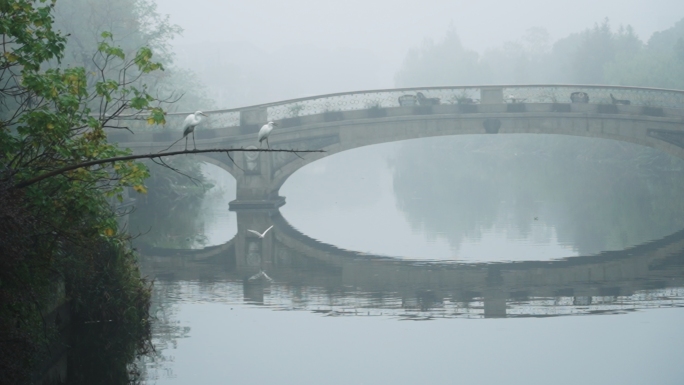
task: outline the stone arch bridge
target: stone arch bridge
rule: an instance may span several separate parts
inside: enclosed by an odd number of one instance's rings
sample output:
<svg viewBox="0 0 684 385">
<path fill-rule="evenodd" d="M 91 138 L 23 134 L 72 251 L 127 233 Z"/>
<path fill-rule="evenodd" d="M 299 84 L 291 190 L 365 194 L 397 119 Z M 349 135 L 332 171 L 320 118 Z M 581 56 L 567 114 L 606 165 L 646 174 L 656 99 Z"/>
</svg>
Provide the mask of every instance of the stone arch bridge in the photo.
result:
<svg viewBox="0 0 684 385">
<path fill-rule="evenodd" d="M 232 174 L 237 180 L 237 199 L 231 203 L 231 208 L 275 208 L 285 203 L 277 193 L 288 177 L 300 168 L 323 157 L 362 146 L 423 137 L 467 134 L 542 133 L 604 138 L 630 142 L 656 148 L 684 159 L 684 91 L 627 87 L 556 85 L 507 86 L 438 87 L 391 89 L 342 93 L 303 98 L 236 109 L 205 112 L 209 117 L 197 127 L 195 136 L 198 149 L 219 148 L 255 148 L 257 131 L 266 121 L 273 120 L 279 124 L 269 139 L 272 149 L 324 150 L 324 152 L 303 154 L 299 157 L 290 153 L 237 153 L 232 162 L 224 153 L 203 155 L 204 160 L 216 164 Z M 108 132 L 109 140 L 138 154 L 159 152 L 181 137 L 181 124 L 186 114 L 168 114 L 166 127 L 147 128 L 142 121 L 119 122 L 132 131 L 116 130 Z M 173 149 L 180 149 L 185 144 L 182 140 Z"/>
</svg>

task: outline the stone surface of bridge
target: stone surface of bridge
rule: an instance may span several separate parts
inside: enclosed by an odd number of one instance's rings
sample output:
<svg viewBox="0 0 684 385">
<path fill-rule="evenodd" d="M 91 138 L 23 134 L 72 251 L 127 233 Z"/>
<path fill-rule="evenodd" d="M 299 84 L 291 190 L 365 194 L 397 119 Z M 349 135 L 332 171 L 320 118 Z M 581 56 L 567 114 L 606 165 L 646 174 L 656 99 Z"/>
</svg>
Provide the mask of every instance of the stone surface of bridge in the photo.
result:
<svg viewBox="0 0 684 385">
<path fill-rule="evenodd" d="M 635 143 L 656 148 L 684 159 L 684 91 L 625 87 L 550 85 L 524 86 L 437 87 L 350 92 L 298 99 L 237 109 L 204 112 L 210 117 L 196 128 L 197 149 L 222 148 L 257 148 L 257 131 L 266 121 L 273 120 L 279 124 L 269 139 L 272 149 L 325 150 L 321 153 L 296 155 L 289 153 L 236 153 L 232 160 L 224 153 L 201 156 L 204 160 L 216 164 L 232 174 L 237 180 L 237 199 L 231 203 L 231 208 L 273 208 L 284 204 L 284 198 L 278 195 L 281 185 L 298 169 L 314 161 L 339 152 L 367 145 L 417 138 L 447 135 L 533 133 L 570 135 L 611 139 Z M 165 127 L 145 127 L 143 122 L 119 122 L 133 131 L 117 130 L 108 133 L 110 140 L 138 154 L 159 152 L 181 137 L 181 124 L 186 114 L 169 114 Z M 182 140 L 172 149 L 180 149 L 185 144 Z"/>
</svg>

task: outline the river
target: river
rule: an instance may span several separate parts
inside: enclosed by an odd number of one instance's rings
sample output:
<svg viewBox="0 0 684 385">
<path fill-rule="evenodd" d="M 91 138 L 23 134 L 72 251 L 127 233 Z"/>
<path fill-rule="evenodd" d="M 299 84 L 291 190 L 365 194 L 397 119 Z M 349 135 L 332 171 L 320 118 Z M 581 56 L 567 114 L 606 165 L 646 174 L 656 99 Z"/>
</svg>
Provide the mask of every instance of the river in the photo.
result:
<svg viewBox="0 0 684 385">
<path fill-rule="evenodd" d="M 684 206 L 677 188 L 683 185 L 680 160 L 663 165 L 614 163 L 596 156 L 586 139 L 567 139 L 568 154 L 548 153 L 551 139 L 510 141 L 459 139 L 429 139 L 361 148 L 320 160 L 295 173 L 279 192 L 288 202 L 278 210 L 228 211 L 228 202 L 235 198 L 235 181 L 218 168 L 205 164 L 204 171 L 215 183 L 196 212 L 177 210 L 166 219 L 170 238 L 193 239 L 192 250 L 169 249 L 160 243 L 143 249 L 142 272 L 155 279 L 153 303 L 153 340 L 157 353 L 137 358 L 144 384 L 413 384 L 417 383 L 538 384 L 681 384 L 684 374 L 680 353 L 684 342 Z M 606 143 L 602 153 L 638 152 L 643 151 Z M 194 225 L 179 228 L 168 223 L 186 221 L 192 216 Z M 262 240 L 249 230 L 261 232 L 272 226 Z"/>
</svg>

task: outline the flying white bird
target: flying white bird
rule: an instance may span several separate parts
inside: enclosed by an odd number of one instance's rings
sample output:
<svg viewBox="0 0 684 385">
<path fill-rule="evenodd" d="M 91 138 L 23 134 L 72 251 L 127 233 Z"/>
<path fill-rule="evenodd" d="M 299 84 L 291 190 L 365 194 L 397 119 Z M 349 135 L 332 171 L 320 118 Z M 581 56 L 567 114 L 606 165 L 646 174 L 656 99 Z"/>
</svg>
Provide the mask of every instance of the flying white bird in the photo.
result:
<svg viewBox="0 0 684 385">
<path fill-rule="evenodd" d="M 272 121 L 269 121 L 267 124 L 263 125 L 259 131 L 258 136 L 258 140 L 261 147 L 261 142 L 266 139 L 267 144 L 267 146 L 270 150 L 270 146 L 268 142 L 268 137 L 271 132 L 276 125 L 278 124 Z"/>
<path fill-rule="evenodd" d="M 272 224 L 271 226 L 262 233 L 260 233 L 257 231 L 249 229 L 247 231 L 251 232 L 251 233 L 255 234 L 260 238 L 264 238 L 266 234 L 273 226 Z"/>
<path fill-rule="evenodd" d="M 260 272 L 248 278 L 248 281 L 254 281 L 258 279 L 263 278 L 269 282 L 273 282 L 273 279 L 268 276 L 262 269 Z"/>
<path fill-rule="evenodd" d="M 196 148 L 194 136 L 194 130 L 197 125 L 201 122 L 201 115 L 206 117 L 206 115 L 200 111 L 196 111 L 195 113 L 187 116 L 183 123 L 183 137 L 186 138 L 186 151 L 187 149 L 188 139 L 188 135 L 192 133 L 193 143 L 195 150 Z"/>
</svg>

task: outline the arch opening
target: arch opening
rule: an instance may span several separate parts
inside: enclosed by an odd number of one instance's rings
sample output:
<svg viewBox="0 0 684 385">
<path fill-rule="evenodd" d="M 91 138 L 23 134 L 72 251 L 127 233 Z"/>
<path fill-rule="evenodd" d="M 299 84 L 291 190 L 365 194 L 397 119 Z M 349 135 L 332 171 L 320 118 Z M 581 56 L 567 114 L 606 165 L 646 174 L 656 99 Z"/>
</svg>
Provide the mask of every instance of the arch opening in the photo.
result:
<svg viewBox="0 0 684 385">
<path fill-rule="evenodd" d="M 282 191 L 289 203 L 280 210 L 293 225 L 314 238 L 347 249 L 380 254 L 433 259 L 463 259 L 469 255 L 478 255 L 474 260 L 546 260 L 622 249 L 670 234 L 684 227 L 684 207 L 678 204 L 678 193 L 684 185 L 678 176 L 684 168 L 684 162 L 651 148 L 616 141 L 553 135 L 499 135 L 417 139 L 391 145 L 399 148 L 392 156 L 392 163 L 383 169 L 364 160 L 382 145 L 374 145 L 338 153 L 309 164 L 293 175 L 293 183 L 284 184 Z M 502 251 L 518 248 L 513 259 Z M 380 229 L 394 228 L 380 240 Z M 482 249 L 483 243 L 498 244 L 497 248 Z M 378 183 L 365 182 L 383 173 L 390 174 L 378 177 Z M 457 157 L 436 156 L 448 155 L 451 145 Z M 566 144 L 552 148 L 547 145 L 559 141 Z M 647 213 L 639 208 L 642 203 L 650 207 Z M 616 228 L 628 228 L 619 234 L 611 232 Z M 393 244 L 387 249 L 374 244 Z M 445 173 L 443 167 L 454 172 Z M 393 218 L 384 222 L 380 218 Z"/>
<path fill-rule="evenodd" d="M 601 117 L 594 121 L 585 117 L 556 117 L 538 116 L 520 119 L 513 117 L 464 119 L 462 115 L 439 115 L 410 120 L 377 119 L 373 121 L 358 121 L 346 124 L 315 126 L 308 129 L 314 134 L 316 130 L 332 132 L 339 137 L 335 143 L 320 147 L 325 152 L 321 154 L 309 154 L 303 159 L 298 159 L 292 156 L 282 164 L 274 166 L 274 175 L 272 189 L 276 194 L 287 179 L 301 167 L 337 153 L 371 145 L 431 137 L 443 137 L 469 135 L 539 134 L 605 139 L 636 144 L 657 149 L 677 158 L 684 159 L 684 134 L 669 132 L 667 128 L 680 127 L 681 123 L 661 125 L 657 128 L 647 120 L 632 120 L 621 117 Z"/>
</svg>

